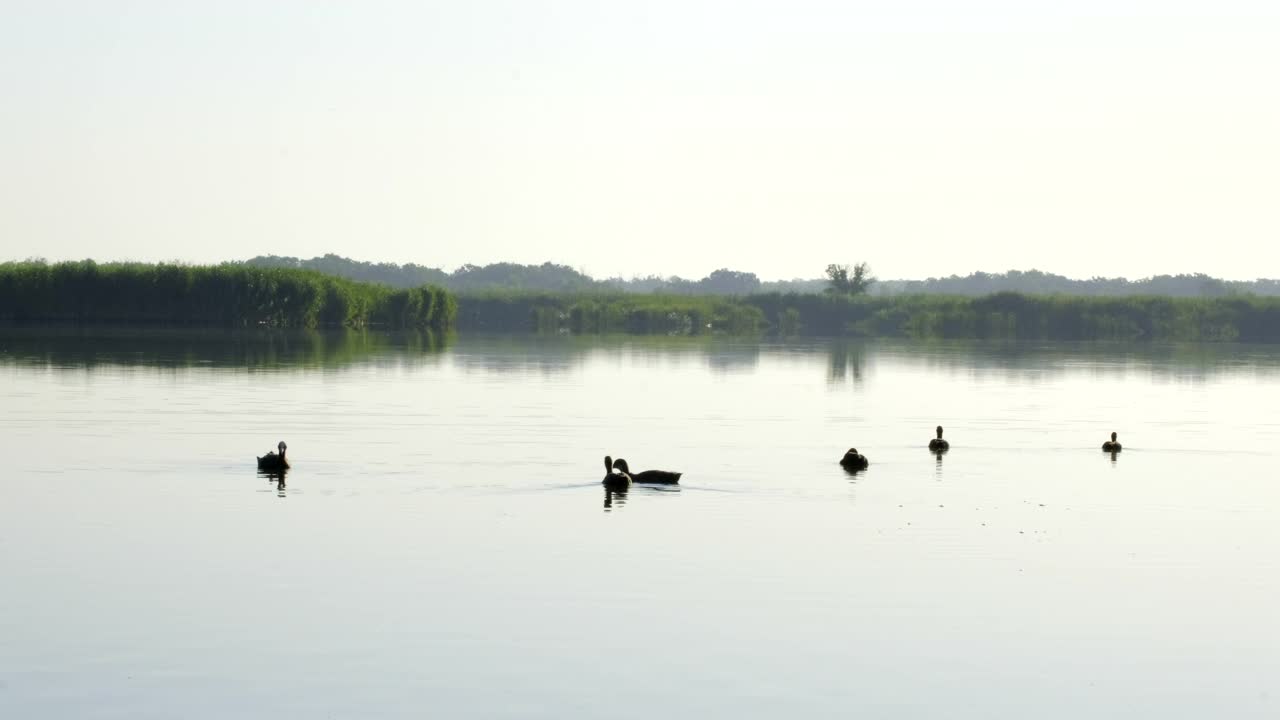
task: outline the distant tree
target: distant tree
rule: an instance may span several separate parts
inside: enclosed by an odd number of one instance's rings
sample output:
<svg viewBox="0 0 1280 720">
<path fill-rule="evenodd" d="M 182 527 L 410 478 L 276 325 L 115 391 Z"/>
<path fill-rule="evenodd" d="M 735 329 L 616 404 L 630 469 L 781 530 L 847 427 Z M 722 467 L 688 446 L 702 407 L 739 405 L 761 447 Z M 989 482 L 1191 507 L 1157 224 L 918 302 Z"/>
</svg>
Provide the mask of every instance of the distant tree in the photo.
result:
<svg viewBox="0 0 1280 720">
<path fill-rule="evenodd" d="M 819 278 L 794 278 L 790 280 L 762 281 L 759 292 L 770 293 L 821 294 L 827 285 L 827 281 Z"/>
<path fill-rule="evenodd" d="M 849 284 L 849 266 L 845 265 L 829 264 L 825 270 L 829 283 L 826 292 L 830 294 L 843 295 L 848 294 Z"/>
<path fill-rule="evenodd" d="M 697 286 L 694 281 L 687 280 L 678 276 L 670 276 L 653 292 L 669 294 L 678 294 L 691 295 L 695 293 Z"/>
<path fill-rule="evenodd" d="M 1001 292 L 1016 292 L 1035 295 L 1116 296 L 1155 295 L 1177 297 L 1217 297 L 1252 294 L 1261 295 L 1280 295 L 1280 283 L 1274 280 L 1236 281 L 1221 280 L 1203 274 L 1161 275 L 1135 280 L 1120 278 L 1093 277 L 1085 280 L 1077 280 L 1035 270 L 995 274 L 975 272 L 963 277 L 954 275 L 948 277 L 880 283 L 880 287 L 892 293 L 935 294 L 978 296 Z"/>
<path fill-rule="evenodd" d="M 759 291 L 761 283 L 758 277 L 753 273 L 728 270 L 723 268 L 715 271 L 705 278 L 699 281 L 697 291 L 706 294 L 744 295 Z"/>
<path fill-rule="evenodd" d="M 870 267 L 865 261 L 852 266 L 832 264 L 828 265 L 825 271 L 828 279 L 827 293 L 843 296 L 865 294 L 874 281 L 874 277 L 870 273 Z"/>
<path fill-rule="evenodd" d="M 471 264 L 464 265 L 449 276 L 447 286 L 460 290 L 514 289 L 552 291 L 573 291 L 591 289 L 597 285 L 595 280 L 568 266 L 547 262 L 540 265 L 524 265 L 504 262 L 482 266 Z"/>
<path fill-rule="evenodd" d="M 330 253 L 320 257 L 303 260 L 294 257 L 258 256 L 239 264 L 264 268 L 297 268 L 313 270 L 331 275 L 364 282 L 374 282 L 400 288 L 418 287 L 425 284 L 445 285 L 449 276 L 439 269 L 409 264 L 403 266 L 390 263 L 372 263 L 353 260 Z"/>
</svg>

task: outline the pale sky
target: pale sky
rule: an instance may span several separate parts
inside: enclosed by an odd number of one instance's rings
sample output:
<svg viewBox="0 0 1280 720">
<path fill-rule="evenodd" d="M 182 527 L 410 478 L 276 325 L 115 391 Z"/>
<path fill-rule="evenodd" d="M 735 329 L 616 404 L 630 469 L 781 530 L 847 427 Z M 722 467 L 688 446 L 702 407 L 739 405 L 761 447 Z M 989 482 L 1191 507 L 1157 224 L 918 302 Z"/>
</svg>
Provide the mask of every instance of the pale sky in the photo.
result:
<svg viewBox="0 0 1280 720">
<path fill-rule="evenodd" d="M 724 266 L 769 278 L 818 277 L 827 263 L 868 261 L 880 278 L 908 278 L 1034 268 L 1078 277 L 1197 272 L 1242 279 L 1280 275 L 1280 2 L 1075 0 L 712 1 L 642 2 L 215 0 L 0 0 L 0 257 L 218 261 L 269 253 L 307 257 L 332 252 L 360 259 L 443 266 L 501 261 L 566 263 L 597 276 L 658 274 L 697 277 Z"/>
</svg>

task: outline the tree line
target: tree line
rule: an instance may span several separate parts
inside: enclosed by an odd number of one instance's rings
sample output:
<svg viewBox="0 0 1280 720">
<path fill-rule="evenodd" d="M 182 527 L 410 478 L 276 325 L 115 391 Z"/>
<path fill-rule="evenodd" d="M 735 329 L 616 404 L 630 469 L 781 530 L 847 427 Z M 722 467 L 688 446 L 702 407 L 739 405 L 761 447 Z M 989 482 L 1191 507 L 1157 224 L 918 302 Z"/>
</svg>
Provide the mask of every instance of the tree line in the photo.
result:
<svg viewBox="0 0 1280 720">
<path fill-rule="evenodd" d="M 52 264 L 36 261 L 0 263 L 0 323 L 134 323 L 236 327 L 259 326 L 312 328 L 377 326 L 442 330 L 452 327 L 457 313 L 456 299 L 447 290 L 432 286 L 395 289 L 376 283 L 362 283 L 310 270 L 232 265 L 203 266 L 172 264 L 102 263 L 87 260 Z"/>
<path fill-rule="evenodd" d="M 754 273 L 720 269 L 698 280 L 689 280 L 676 276 L 596 279 L 570 266 L 547 262 L 539 265 L 525 265 L 505 262 L 486 265 L 465 264 L 452 272 L 414 264 L 373 263 L 354 260 L 331 254 L 309 259 L 272 255 L 258 256 L 237 264 L 253 267 L 307 269 L 365 282 L 378 282 L 394 287 L 409 287 L 426 283 L 438 285 L 458 293 L 497 291 L 586 293 L 590 292 L 689 295 L 745 295 L 760 292 L 821 291 L 824 280 L 803 280 L 772 282 L 761 281 Z"/>
<path fill-rule="evenodd" d="M 1138 280 L 1098 277 L 1080 280 L 1036 270 L 999 273 L 974 272 L 968 275 L 912 280 L 880 281 L 877 294 L 935 294 L 977 296 L 1003 292 L 1012 292 L 1035 295 L 1136 296 L 1203 297 L 1223 297 L 1245 295 L 1280 296 L 1280 279 L 1262 279 L 1247 281 L 1232 281 L 1215 278 L 1202 273 L 1154 276 Z"/>
<path fill-rule="evenodd" d="M 667 294 L 593 290 L 584 292 L 519 291 L 452 293 L 434 285 L 400 289 L 289 267 L 265 268 L 239 264 L 200 266 L 82 261 L 62 263 L 25 262 L 0 264 L 0 323 L 106 323 L 242 327 L 368 327 L 595 333 L 617 332 L 686 335 L 710 333 L 943 338 L 1280 342 L 1280 297 L 1228 295 L 1214 297 L 1029 295 L 1005 292 L 979 296 L 922 294 L 878 295 L 862 292 L 874 287 L 868 267 L 831 266 L 825 293 L 759 293 L 739 295 Z"/>
<path fill-rule="evenodd" d="M 876 336 L 882 337 L 1071 340 L 1280 342 L 1280 297 L 1245 296 L 1204 298 L 1180 298 L 1160 296 L 1102 297 L 1026 295 L 1006 292 L 977 297 L 934 295 L 875 296 L 787 294 L 759 294 L 744 300 L 760 310 L 773 328 L 782 335 Z"/>
<path fill-rule="evenodd" d="M 416 264 L 369 263 L 329 254 L 311 259 L 265 255 L 239 263 L 252 267 L 308 269 L 354 280 L 407 288 L 431 283 L 459 293 L 488 291 L 601 292 L 648 293 L 680 295 L 748 295 L 762 293 L 822 294 L 832 292 L 833 272 L 845 271 L 844 280 L 854 284 L 836 294 L 904 295 L 908 294 L 981 296 L 999 292 L 1045 295 L 1215 297 L 1250 294 L 1280 297 L 1280 280 L 1228 281 L 1201 274 L 1158 275 L 1138 280 L 1097 277 L 1081 280 L 1036 270 L 995 273 L 982 272 L 921 280 L 873 280 L 865 264 L 828 266 L 824 277 L 766 281 L 751 272 L 721 268 L 696 281 L 675 276 L 617 277 L 597 279 L 569 266 L 547 262 L 539 265 L 497 263 L 486 265 L 464 265 L 451 272 Z M 865 277 L 856 275 L 861 267 L 868 282 L 860 289 L 855 285 Z"/>
</svg>

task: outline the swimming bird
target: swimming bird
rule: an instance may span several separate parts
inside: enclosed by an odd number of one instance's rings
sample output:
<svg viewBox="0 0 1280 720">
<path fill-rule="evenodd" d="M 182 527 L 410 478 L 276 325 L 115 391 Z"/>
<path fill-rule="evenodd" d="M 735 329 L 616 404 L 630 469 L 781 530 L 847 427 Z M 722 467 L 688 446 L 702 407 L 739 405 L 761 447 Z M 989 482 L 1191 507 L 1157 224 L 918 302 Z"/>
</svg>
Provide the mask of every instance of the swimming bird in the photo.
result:
<svg viewBox="0 0 1280 720">
<path fill-rule="evenodd" d="M 281 470 L 289 468 L 290 466 L 286 458 L 287 445 L 284 441 L 280 441 L 277 447 L 279 454 L 272 452 L 257 458 L 257 465 L 259 469 L 270 470 Z"/>
<path fill-rule="evenodd" d="M 869 467 L 869 461 L 866 456 L 859 453 L 856 448 L 850 448 L 840 461 L 840 465 L 849 470 L 861 470 Z"/>
<path fill-rule="evenodd" d="M 611 457 L 606 455 L 604 459 L 606 470 L 606 475 L 601 483 L 613 491 L 625 492 L 632 482 L 632 478 L 625 472 L 614 472 L 614 464 Z"/>
<path fill-rule="evenodd" d="M 939 425 L 936 428 L 937 437 L 929 442 L 928 448 L 933 451 L 944 451 L 949 449 L 949 442 L 943 439 L 943 427 Z"/>
<path fill-rule="evenodd" d="M 1103 443 L 1102 446 L 1102 450 L 1108 452 L 1119 452 L 1122 448 L 1121 444 L 1117 441 L 1117 433 L 1113 432 L 1111 434 L 1111 440 Z"/>
<path fill-rule="evenodd" d="M 633 482 L 655 484 L 677 484 L 683 473 L 660 470 L 648 470 L 631 474 L 626 459 L 619 458 L 613 462 L 612 467 L 629 476 Z"/>
</svg>

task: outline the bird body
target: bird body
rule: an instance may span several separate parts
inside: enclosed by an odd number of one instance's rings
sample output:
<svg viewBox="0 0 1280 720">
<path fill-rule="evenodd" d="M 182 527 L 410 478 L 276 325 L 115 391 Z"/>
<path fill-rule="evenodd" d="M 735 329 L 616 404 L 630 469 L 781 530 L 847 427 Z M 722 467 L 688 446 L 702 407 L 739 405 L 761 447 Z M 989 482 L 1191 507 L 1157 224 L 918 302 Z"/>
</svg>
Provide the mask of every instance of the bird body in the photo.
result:
<svg viewBox="0 0 1280 720">
<path fill-rule="evenodd" d="M 263 456 L 257 458 L 257 465 L 259 469 L 266 470 L 281 470 L 288 469 L 290 466 L 286 458 L 287 444 L 283 441 L 279 441 L 277 448 L 280 453 L 270 452 Z"/>
<path fill-rule="evenodd" d="M 850 448 L 844 455 L 840 461 L 840 465 L 849 470 L 861 470 L 869 467 L 869 461 L 866 456 L 862 455 L 854 448 Z"/>
<path fill-rule="evenodd" d="M 605 456 L 604 461 L 606 469 L 606 475 L 601 483 L 606 487 L 616 491 L 623 491 L 631 485 L 632 479 L 625 471 L 621 472 L 615 472 L 614 467 L 614 463 L 610 456 Z"/>
<path fill-rule="evenodd" d="M 652 484 L 677 484 L 683 473 L 660 470 L 648 470 L 634 473 L 630 471 L 626 459 L 619 458 L 613 462 L 611 467 L 630 477 L 633 482 Z"/>
<path fill-rule="evenodd" d="M 949 442 L 943 439 L 943 430 L 942 426 L 936 426 L 936 433 L 937 437 L 931 440 L 928 446 L 931 451 L 944 451 L 949 449 Z"/>
<path fill-rule="evenodd" d="M 1119 452 L 1122 448 L 1121 444 L 1117 441 L 1117 433 L 1113 432 L 1111 434 L 1111 440 L 1103 443 L 1102 450 L 1108 452 Z"/>
</svg>

